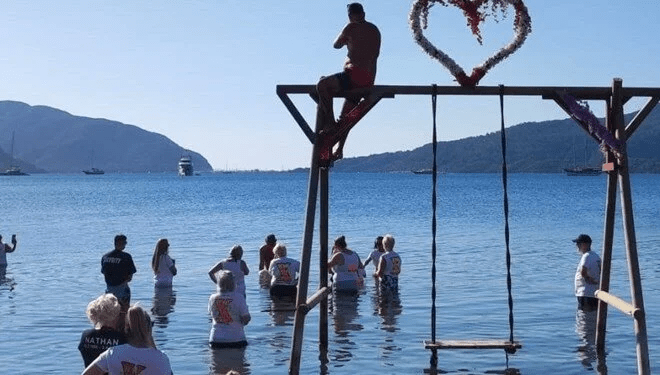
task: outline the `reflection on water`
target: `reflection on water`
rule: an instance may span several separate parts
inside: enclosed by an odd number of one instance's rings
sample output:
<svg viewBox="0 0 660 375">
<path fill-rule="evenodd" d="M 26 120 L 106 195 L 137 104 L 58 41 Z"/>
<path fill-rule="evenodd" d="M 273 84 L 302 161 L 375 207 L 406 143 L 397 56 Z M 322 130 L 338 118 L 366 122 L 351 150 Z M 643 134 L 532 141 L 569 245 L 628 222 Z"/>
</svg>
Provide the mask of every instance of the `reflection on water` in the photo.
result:
<svg viewBox="0 0 660 375">
<path fill-rule="evenodd" d="M 7 277 L 7 266 L 3 264 L 0 268 L 0 297 L 4 294 L 5 291 L 8 291 L 7 295 L 8 297 L 9 303 L 5 302 L 4 301 L 0 303 L 0 307 L 8 307 L 8 314 L 15 314 L 15 305 L 13 301 L 15 292 L 14 291 L 16 284 L 12 276 Z"/>
<path fill-rule="evenodd" d="M 176 292 L 174 292 L 171 286 L 167 287 L 155 287 L 154 289 L 153 306 L 151 310 L 154 318 L 154 323 L 157 327 L 166 328 L 169 321 L 168 314 L 174 311 L 174 307 L 176 300 Z"/>
<path fill-rule="evenodd" d="M 276 297 L 272 297 L 269 313 L 270 314 L 274 324 L 278 326 L 292 325 L 295 314 L 295 298 L 285 297 L 278 298 Z"/>
<path fill-rule="evenodd" d="M 353 340 L 354 332 L 363 331 L 363 324 L 353 322 L 359 317 L 358 309 L 359 299 L 362 292 L 357 293 L 333 293 L 329 301 L 329 313 L 332 314 L 334 321 L 334 330 L 336 334 L 335 341 L 337 345 L 331 356 L 333 361 L 342 362 L 350 361 L 357 346 Z"/>
<path fill-rule="evenodd" d="M 576 315 L 576 320 L 575 329 L 580 341 L 576 351 L 583 366 L 588 370 L 594 370 L 593 364 L 596 362 L 596 370 L 599 375 L 607 375 L 607 368 L 605 358 L 598 355 L 595 343 L 596 335 L 597 311 L 585 311 L 577 308 Z"/>
<path fill-rule="evenodd" d="M 246 347 L 241 348 L 233 348 L 213 349 L 209 348 L 210 356 L 212 357 L 210 363 L 211 363 L 210 374 L 224 375 L 233 370 L 241 374 L 250 374 L 249 364 L 246 362 L 245 355 Z"/>
<path fill-rule="evenodd" d="M 397 354 L 402 349 L 396 344 L 395 337 L 395 333 L 400 329 L 397 324 L 397 319 L 402 311 L 402 306 L 399 293 L 388 290 L 383 290 L 377 282 L 374 287 L 373 299 L 374 313 L 381 317 L 381 322 L 380 329 L 388 333 L 385 337 L 385 342 L 380 345 L 382 351 L 381 355 L 382 360 L 389 365 L 391 358 L 397 358 Z"/>
</svg>

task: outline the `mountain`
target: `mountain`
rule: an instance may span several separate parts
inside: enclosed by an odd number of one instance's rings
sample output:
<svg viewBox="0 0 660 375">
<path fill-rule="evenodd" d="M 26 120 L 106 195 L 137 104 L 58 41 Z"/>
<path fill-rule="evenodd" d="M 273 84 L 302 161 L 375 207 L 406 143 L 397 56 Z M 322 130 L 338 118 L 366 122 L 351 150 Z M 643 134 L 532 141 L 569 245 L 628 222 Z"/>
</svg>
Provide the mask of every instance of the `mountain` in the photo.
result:
<svg viewBox="0 0 660 375">
<path fill-rule="evenodd" d="M 564 168 L 584 164 L 586 147 L 586 165 L 598 167 L 602 164 L 603 158 L 595 141 L 571 119 L 524 123 L 506 128 L 508 171 L 514 173 L 562 173 Z M 453 173 L 492 173 L 501 171 L 501 131 L 453 141 L 438 142 L 437 151 L 438 170 Z M 432 144 L 430 143 L 413 150 L 379 154 L 361 157 L 343 159 L 336 162 L 333 168 L 334 172 L 399 172 L 432 168 Z M 644 173 L 660 173 L 660 126 L 660 109 L 656 108 L 644 121 L 630 139 L 627 146 L 631 172 Z M 626 124 L 631 120 L 634 114 L 625 115 Z"/>
<path fill-rule="evenodd" d="M 84 169 L 90 169 L 93 158 L 93 165 L 108 172 L 175 172 L 179 158 L 184 154 L 190 155 L 196 171 L 212 171 L 212 167 L 202 155 L 183 148 L 161 134 L 147 131 L 135 126 L 109 120 L 75 116 L 63 111 L 45 106 L 34 106 L 14 101 L 0 101 L 0 146 L 4 152 L 0 152 L 0 169 L 4 169 L 10 164 L 11 134 L 15 132 L 14 157 L 24 172 L 33 173 L 45 172 L 52 173 L 79 173 Z"/>
</svg>

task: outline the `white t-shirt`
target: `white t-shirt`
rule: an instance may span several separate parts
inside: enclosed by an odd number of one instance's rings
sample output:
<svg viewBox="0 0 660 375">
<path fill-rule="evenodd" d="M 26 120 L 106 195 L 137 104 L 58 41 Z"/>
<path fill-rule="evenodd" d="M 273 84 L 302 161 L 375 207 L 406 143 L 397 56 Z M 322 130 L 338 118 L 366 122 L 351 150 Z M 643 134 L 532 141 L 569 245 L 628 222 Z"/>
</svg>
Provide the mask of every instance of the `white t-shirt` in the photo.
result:
<svg viewBox="0 0 660 375">
<path fill-rule="evenodd" d="M 154 277 L 155 285 L 159 287 L 172 286 L 173 275 L 170 269 L 174 264 L 173 260 L 171 258 L 168 254 L 164 254 L 159 257 L 158 271 Z"/>
<path fill-rule="evenodd" d="M 272 276 L 271 285 L 297 285 L 297 280 L 296 275 L 299 271 L 300 263 L 296 260 L 286 257 L 282 257 L 280 258 L 276 258 L 271 262 L 270 267 L 270 273 Z"/>
<path fill-rule="evenodd" d="M 91 365 L 95 365 L 103 371 L 113 375 L 137 374 L 144 375 L 167 375 L 172 374 L 169 359 L 167 355 L 155 348 L 137 348 L 128 344 L 124 344 L 109 348 L 93 361 Z"/>
<path fill-rule="evenodd" d="M 245 276 L 241 267 L 243 260 L 236 261 L 228 258 L 220 262 L 222 265 L 222 269 L 230 271 L 233 273 L 235 284 L 235 290 L 241 292 L 244 296 L 246 293 L 246 287 L 244 277 Z"/>
<path fill-rule="evenodd" d="M 359 256 L 354 251 L 349 254 L 345 252 L 341 252 L 344 260 L 344 264 L 338 265 L 333 266 L 333 271 L 335 274 L 335 282 L 357 281 L 359 277 L 358 271 L 360 262 Z"/>
<path fill-rule="evenodd" d="M 369 259 L 371 259 L 371 263 L 373 263 L 374 267 L 378 268 L 378 265 L 380 258 L 386 252 L 382 252 L 377 249 L 376 249 L 372 251 L 369 256 Z"/>
<path fill-rule="evenodd" d="M 211 295 L 209 299 L 208 310 L 213 319 L 212 329 L 211 329 L 209 341 L 219 343 L 229 343 L 238 342 L 246 340 L 244 326 L 239 317 L 249 315 L 248 307 L 242 292 L 236 291 L 217 293 Z"/>
<path fill-rule="evenodd" d="M 588 284 L 581 274 L 582 266 L 586 267 L 588 275 L 593 279 L 600 280 L 601 260 L 598 254 L 593 251 L 588 251 L 582 255 L 575 274 L 575 295 L 579 297 L 595 297 L 595 291 L 599 288 L 599 284 Z"/>
<path fill-rule="evenodd" d="M 396 252 L 392 250 L 392 251 L 384 253 L 382 256 L 385 262 L 384 276 L 389 276 L 397 278 L 401 271 L 401 258 Z"/>
</svg>

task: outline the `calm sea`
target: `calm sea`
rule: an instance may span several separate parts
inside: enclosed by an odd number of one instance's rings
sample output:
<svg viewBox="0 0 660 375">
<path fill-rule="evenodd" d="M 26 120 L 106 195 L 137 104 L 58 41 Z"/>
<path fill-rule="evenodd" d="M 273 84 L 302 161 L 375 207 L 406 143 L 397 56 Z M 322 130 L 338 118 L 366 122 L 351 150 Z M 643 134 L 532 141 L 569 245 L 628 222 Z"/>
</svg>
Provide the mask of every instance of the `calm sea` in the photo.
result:
<svg viewBox="0 0 660 375">
<path fill-rule="evenodd" d="M 0 285 L 0 374 L 77 374 L 84 368 L 77 347 L 81 332 L 90 326 L 84 314 L 87 303 L 104 291 L 99 257 L 112 248 L 114 234 L 124 233 L 138 270 L 132 282 L 133 299 L 152 311 L 156 319 L 154 336 L 159 347 L 168 354 L 176 374 L 222 374 L 231 368 L 246 374 L 287 373 L 294 315 L 284 306 L 272 306 L 266 290 L 258 288 L 258 250 L 265 236 L 271 232 L 288 245 L 290 255 L 300 257 L 307 186 L 307 174 L 256 174 L 232 173 L 181 178 L 173 174 L 43 175 L 0 178 L 3 218 L 0 232 L 6 240 L 15 232 L 20 240 L 16 252 L 8 255 L 9 268 Z M 518 174 L 509 176 L 510 214 L 515 336 L 524 346 L 507 360 L 503 350 L 439 351 L 439 369 L 448 374 L 494 374 L 503 373 L 540 374 L 636 374 L 635 342 L 632 319 L 610 308 L 605 365 L 598 370 L 591 332 L 595 324 L 593 317 L 576 315 L 573 281 L 578 256 L 571 239 L 581 232 L 592 234 L 597 251 L 602 247 L 605 177 Z M 376 296 L 372 278 L 358 297 L 331 301 L 328 364 L 318 360 L 318 308 L 307 315 L 301 373 L 420 374 L 429 366 L 430 353 L 421 343 L 431 338 L 431 176 L 404 174 L 331 174 L 330 238 L 345 234 L 350 247 L 365 259 L 377 235 L 392 233 L 403 260 L 399 303 L 381 303 Z M 501 176 L 487 174 L 438 176 L 437 339 L 509 338 Z M 208 297 L 215 289 L 206 272 L 236 244 L 242 244 L 251 273 L 246 279 L 248 302 L 253 319 L 246 329 L 249 345 L 245 350 L 211 351 L 207 346 L 210 321 L 206 310 Z M 632 179 L 635 220 L 642 272 L 652 369 L 658 371 L 660 355 L 660 195 L 660 175 L 633 175 Z M 160 237 L 168 238 L 179 271 L 171 293 L 155 293 L 149 264 L 155 243 Z M 620 217 L 617 213 L 611 292 L 628 300 L 630 293 Z M 318 256 L 313 255 L 310 294 L 318 284 Z"/>
</svg>

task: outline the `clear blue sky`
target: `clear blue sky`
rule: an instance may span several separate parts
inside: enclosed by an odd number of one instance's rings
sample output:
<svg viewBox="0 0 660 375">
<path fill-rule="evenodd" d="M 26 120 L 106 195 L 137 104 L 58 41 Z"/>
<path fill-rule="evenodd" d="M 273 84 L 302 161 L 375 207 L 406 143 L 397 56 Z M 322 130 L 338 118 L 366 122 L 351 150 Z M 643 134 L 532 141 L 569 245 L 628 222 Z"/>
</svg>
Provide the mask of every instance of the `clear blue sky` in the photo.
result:
<svg viewBox="0 0 660 375">
<path fill-rule="evenodd" d="M 339 72 L 346 51 L 332 49 L 332 42 L 346 22 L 346 1 L 314 0 L 245 1 L 225 0 L 152 1 L 82 0 L 5 0 L 0 3 L 0 99 L 54 107 L 76 115 L 115 120 L 163 134 L 180 145 L 203 154 L 216 169 L 286 169 L 309 166 L 311 146 L 274 92 L 277 84 L 314 84 L 321 75 Z M 620 1 L 586 0 L 576 1 L 526 0 L 534 28 L 523 48 L 486 74 L 480 85 L 553 86 L 611 86 L 613 77 L 622 77 L 624 86 L 660 87 L 659 1 Z M 429 58 L 413 40 L 407 20 L 412 1 L 364 0 L 367 18 L 380 28 L 383 40 L 376 83 L 407 85 L 455 85 L 453 78 L 440 64 Z M 402 96 L 383 100 L 351 133 L 344 154 L 348 157 L 416 148 L 431 141 L 431 108 L 428 96 Z M 483 27 L 484 45 L 480 47 L 470 33 L 458 8 L 433 7 L 426 34 L 468 71 L 512 38 L 512 14 L 498 23 L 491 21 Z M 438 99 L 440 140 L 453 140 L 499 130 L 498 98 L 442 97 Z M 512 97 L 506 99 L 506 125 L 568 117 L 554 103 L 537 98 Z M 309 121 L 313 121 L 315 106 L 307 96 L 293 98 Z M 593 103 L 594 112 L 601 117 L 603 104 Z M 639 101 L 626 106 L 627 113 L 638 109 Z"/>
</svg>

